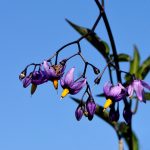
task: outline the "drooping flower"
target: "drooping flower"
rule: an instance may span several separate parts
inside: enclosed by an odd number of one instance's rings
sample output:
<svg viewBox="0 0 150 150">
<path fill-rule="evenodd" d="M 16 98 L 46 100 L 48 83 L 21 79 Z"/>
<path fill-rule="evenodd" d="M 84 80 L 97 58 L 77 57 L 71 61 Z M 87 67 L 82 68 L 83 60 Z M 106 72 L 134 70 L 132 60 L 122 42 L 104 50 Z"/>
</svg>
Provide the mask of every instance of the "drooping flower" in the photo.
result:
<svg viewBox="0 0 150 150">
<path fill-rule="evenodd" d="M 92 97 L 90 95 L 86 102 L 86 109 L 88 113 L 88 119 L 91 120 L 92 120 L 96 110 L 96 105 Z"/>
<path fill-rule="evenodd" d="M 103 89 L 106 99 L 107 99 L 104 105 L 104 110 L 106 109 L 114 102 L 120 101 L 122 99 L 127 95 L 127 91 L 125 87 L 123 87 L 121 83 L 118 83 L 118 84 L 114 86 L 109 82 L 108 82 L 104 85 Z"/>
<path fill-rule="evenodd" d="M 27 76 L 25 77 L 23 81 L 23 85 L 25 88 L 29 86 L 31 83 L 35 85 L 39 85 L 44 83 L 48 81 L 47 79 L 44 71 L 38 70 L 40 71 L 35 71 L 31 73 Z"/>
<path fill-rule="evenodd" d="M 45 61 L 43 62 L 43 66 L 47 79 L 51 81 L 52 81 L 55 88 L 56 90 L 58 87 L 58 79 L 59 81 L 62 76 L 63 76 L 65 68 L 65 65 L 57 64 L 59 65 L 54 65 L 50 66 L 47 61 Z"/>
<path fill-rule="evenodd" d="M 74 81 L 74 72 L 75 68 L 74 67 L 70 69 L 65 76 L 65 77 L 60 79 L 60 82 L 63 89 L 64 89 L 61 95 L 61 98 L 64 98 L 67 94 L 71 94 L 72 95 L 76 94 L 84 87 L 86 83 L 86 79 L 85 78 L 82 80 L 78 81 Z"/>
<path fill-rule="evenodd" d="M 85 107 L 83 103 L 81 102 L 78 106 L 75 112 L 75 115 L 77 120 L 80 121 L 84 113 L 84 111 Z"/>
<path fill-rule="evenodd" d="M 138 99 L 141 101 L 145 102 L 144 97 L 144 88 L 148 88 L 146 89 L 150 90 L 150 85 L 149 85 L 145 82 L 142 80 L 135 80 L 128 86 L 127 90 L 128 89 L 129 98 L 130 96 L 131 98 L 134 92 L 134 90 L 136 94 Z"/>
</svg>

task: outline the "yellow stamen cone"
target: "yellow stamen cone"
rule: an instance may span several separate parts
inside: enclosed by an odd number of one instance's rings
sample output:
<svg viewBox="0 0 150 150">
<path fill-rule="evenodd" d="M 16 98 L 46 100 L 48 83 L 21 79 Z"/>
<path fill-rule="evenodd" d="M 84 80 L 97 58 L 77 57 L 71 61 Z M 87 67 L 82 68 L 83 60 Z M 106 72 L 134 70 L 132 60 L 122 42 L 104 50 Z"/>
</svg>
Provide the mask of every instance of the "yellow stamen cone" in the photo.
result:
<svg viewBox="0 0 150 150">
<path fill-rule="evenodd" d="M 61 96 L 61 98 L 63 98 L 69 93 L 69 89 L 67 88 L 65 88 L 62 93 Z"/>
<path fill-rule="evenodd" d="M 103 111 L 104 111 L 112 104 L 112 100 L 111 99 L 107 99 L 104 105 L 104 107 Z"/>
<path fill-rule="evenodd" d="M 58 80 L 54 79 L 56 80 L 53 80 L 53 84 L 55 89 L 58 89 Z"/>
</svg>

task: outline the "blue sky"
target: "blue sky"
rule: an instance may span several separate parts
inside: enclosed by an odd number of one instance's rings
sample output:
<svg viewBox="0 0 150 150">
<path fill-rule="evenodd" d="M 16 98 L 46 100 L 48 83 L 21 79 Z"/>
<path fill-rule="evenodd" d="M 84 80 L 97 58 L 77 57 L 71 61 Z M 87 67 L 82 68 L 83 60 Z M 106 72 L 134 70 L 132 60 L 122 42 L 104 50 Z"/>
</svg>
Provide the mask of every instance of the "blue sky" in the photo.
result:
<svg viewBox="0 0 150 150">
<path fill-rule="evenodd" d="M 18 79 L 18 75 L 26 65 L 32 62 L 38 63 L 49 57 L 61 46 L 80 37 L 65 21 L 65 17 L 80 25 L 87 27 L 91 27 L 97 16 L 98 12 L 97 8 L 92 0 L 65 0 L 61 1 L 37 0 L 27 0 L 25 1 L 15 0 L 0 1 L 0 45 L 1 57 L 0 61 L 1 67 L 1 80 L 0 89 L 1 93 L 0 100 L 0 150 L 29 150 L 34 149 L 38 150 L 45 149 L 69 149 L 73 150 L 86 148 L 86 150 L 96 149 L 98 148 L 116 150 L 118 146 L 117 136 L 111 127 L 96 117 L 90 123 L 85 117 L 78 123 L 73 115 L 77 105 L 68 98 L 63 99 L 65 100 L 60 102 L 60 96 L 61 88 L 57 93 L 50 82 L 39 87 L 36 94 L 31 97 L 29 88 L 24 89 L 21 83 Z M 115 2 L 110 1 L 106 1 L 106 11 L 116 42 L 118 53 L 124 52 L 133 55 L 133 44 L 137 45 L 141 54 L 141 61 L 147 58 L 150 54 L 149 38 L 150 34 L 150 21 L 149 17 L 150 11 L 150 1 L 146 0 L 143 2 L 134 0 L 130 1 L 129 0 L 123 1 L 116 0 Z M 150 149 L 149 143 L 150 123 L 148 116 L 149 112 L 150 103 L 145 104 L 140 102 L 139 110 L 133 120 L 133 127 L 140 141 L 140 148 L 146 150 Z M 94 48 L 85 41 L 82 42 L 83 55 L 91 62 L 102 69 L 106 63 L 102 61 L 102 58 Z M 108 41 L 108 37 L 103 23 L 101 21 L 96 31 L 101 38 Z M 81 60 L 78 58 L 70 61 L 67 70 L 72 66 L 76 66 L 76 76 L 81 72 Z M 66 49 L 61 56 L 63 58 L 74 53 L 76 50 L 74 46 Z M 103 105 L 105 99 L 96 98 L 95 101 Z M 98 86 L 94 92 L 96 94 L 102 91 L 102 86 Z M 102 84 L 107 81 L 108 74 L 105 72 L 106 78 L 102 79 Z M 145 80 L 150 83 L 150 74 Z M 122 64 L 123 69 L 127 69 L 126 64 Z M 94 79 L 94 75 L 88 77 Z M 87 74 L 91 75 L 90 70 Z"/>
</svg>

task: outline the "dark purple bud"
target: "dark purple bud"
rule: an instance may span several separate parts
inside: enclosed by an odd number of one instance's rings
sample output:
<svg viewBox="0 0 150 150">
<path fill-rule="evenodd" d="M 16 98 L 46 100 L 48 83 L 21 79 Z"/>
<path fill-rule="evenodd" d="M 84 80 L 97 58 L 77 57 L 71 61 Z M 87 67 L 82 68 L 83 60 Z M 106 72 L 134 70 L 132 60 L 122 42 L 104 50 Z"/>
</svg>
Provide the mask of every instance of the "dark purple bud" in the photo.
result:
<svg viewBox="0 0 150 150">
<path fill-rule="evenodd" d="M 99 84 L 101 79 L 102 78 L 97 77 L 94 81 L 95 84 Z"/>
<path fill-rule="evenodd" d="M 75 116 L 78 121 L 80 121 L 84 113 L 84 104 L 80 103 L 75 112 Z"/>
<path fill-rule="evenodd" d="M 27 69 L 26 71 L 26 69 L 24 70 L 20 73 L 19 78 L 21 80 L 25 78 L 26 76 Z"/>
<path fill-rule="evenodd" d="M 132 113 L 130 109 L 130 108 L 131 107 L 126 105 L 124 108 L 123 112 L 123 116 L 127 124 L 130 124 L 131 122 L 132 117 Z"/>
<path fill-rule="evenodd" d="M 113 121 L 117 122 L 118 121 L 120 116 L 119 111 L 119 106 L 116 111 L 115 109 L 115 106 L 113 104 L 110 109 L 109 115 L 109 119 L 112 123 Z"/>
<path fill-rule="evenodd" d="M 95 74 L 99 74 L 100 72 L 100 70 L 94 66 L 93 65 L 93 70 Z"/>
<path fill-rule="evenodd" d="M 86 109 L 88 113 L 88 119 L 91 120 L 92 120 L 93 116 L 95 113 L 96 109 L 96 105 L 92 97 L 89 97 L 86 103 Z"/>
</svg>

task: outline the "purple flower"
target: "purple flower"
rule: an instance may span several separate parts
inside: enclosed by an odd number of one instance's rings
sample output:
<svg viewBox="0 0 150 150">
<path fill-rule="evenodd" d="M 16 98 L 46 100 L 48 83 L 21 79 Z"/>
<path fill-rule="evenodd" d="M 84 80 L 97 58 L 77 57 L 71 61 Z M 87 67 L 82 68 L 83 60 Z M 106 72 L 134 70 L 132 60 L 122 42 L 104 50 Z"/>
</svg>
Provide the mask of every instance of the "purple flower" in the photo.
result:
<svg viewBox="0 0 150 150">
<path fill-rule="evenodd" d="M 31 73 L 27 76 L 25 77 L 23 81 L 23 85 L 25 88 L 29 86 L 31 83 L 37 85 L 43 84 L 44 83 L 48 81 L 44 72 L 40 70 L 39 71 L 35 71 Z"/>
<path fill-rule="evenodd" d="M 44 83 L 48 81 L 47 79 L 44 71 L 38 70 L 40 71 L 37 71 L 33 72 L 32 79 L 31 83 L 37 85 L 43 84 Z"/>
<path fill-rule="evenodd" d="M 106 99 L 107 99 L 105 104 L 104 105 L 104 110 L 106 109 L 114 102 L 120 101 L 122 99 L 127 95 L 127 89 L 126 91 L 125 87 L 123 87 L 121 83 L 118 83 L 118 84 L 114 86 L 109 82 L 108 82 L 104 85 L 103 89 Z"/>
<path fill-rule="evenodd" d="M 86 105 L 86 109 L 88 113 L 88 119 L 91 120 L 92 120 L 96 110 L 96 105 L 92 97 L 89 97 L 87 100 Z"/>
<path fill-rule="evenodd" d="M 84 78 L 83 80 L 79 81 L 74 81 L 74 69 L 76 68 L 71 68 L 67 73 L 64 78 L 61 78 L 60 82 L 63 89 L 64 89 L 61 95 L 61 98 L 64 98 L 67 94 L 71 94 L 72 95 L 76 94 L 84 87 L 86 83 L 86 79 Z"/>
<path fill-rule="evenodd" d="M 80 121 L 84 113 L 84 105 L 81 103 L 80 103 L 75 112 L 76 119 L 79 121 Z"/>
<path fill-rule="evenodd" d="M 127 90 L 128 89 L 129 98 L 130 96 L 131 98 L 134 92 L 134 90 L 136 94 L 138 99 L 141 101 L 145 102 L 144 97 L 144 87 L 150 90 L 150 85 L 149 85 L 145 82 L 142 80 L 135 80 L 128 86 Z"/>
<path fill-rule="evenodd" d="M 31 73 L 30 75 L 25 77 L 23 80 L 23 86 L 24 88 L 28 87 L 31 83 L 32 77 Z"/>
<path fill-rule="evenodd" d="M 61 65 L 61 64 L 50 66 L 47 61 L 45 61 L 43 62 L 43 66 L 47 79 L 51 81 L 52 81 L 55 88 L 56 90 L 58 87 L 58 79 L 59 81 L 62 76 L 63 76 L 65 68 L 65 65 Z"/>
</svg>

